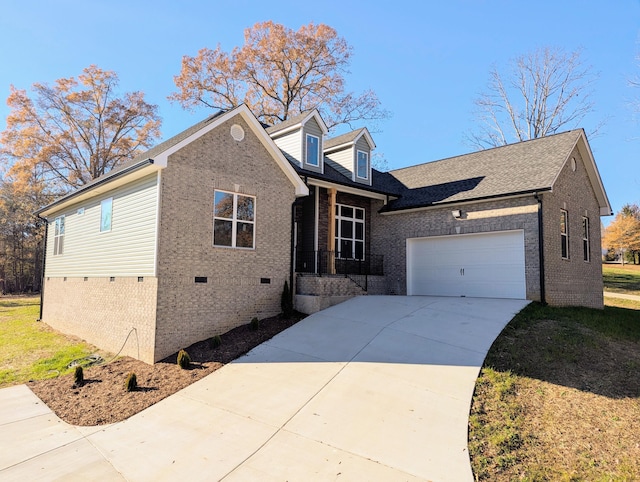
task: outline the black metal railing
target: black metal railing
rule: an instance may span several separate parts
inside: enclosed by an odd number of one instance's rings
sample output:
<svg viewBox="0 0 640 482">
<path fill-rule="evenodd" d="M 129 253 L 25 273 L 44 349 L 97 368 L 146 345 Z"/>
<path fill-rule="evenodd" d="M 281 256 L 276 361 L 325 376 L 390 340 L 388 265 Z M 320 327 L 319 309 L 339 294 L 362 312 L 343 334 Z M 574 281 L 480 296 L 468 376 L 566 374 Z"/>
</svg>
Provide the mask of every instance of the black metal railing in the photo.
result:
<svg viewBox="0 0 640 482">
<path fill-rule="evenodd" d="M 343 253 L 331 251 L 301 251 L 296 251 L 295 264 L 296 273 L 309 273 L 321 275 L 333 274 L 346 275 L 383 275 L 383 255 L 370 255 L 362 259 L 346 257 Z"/>
</svg>

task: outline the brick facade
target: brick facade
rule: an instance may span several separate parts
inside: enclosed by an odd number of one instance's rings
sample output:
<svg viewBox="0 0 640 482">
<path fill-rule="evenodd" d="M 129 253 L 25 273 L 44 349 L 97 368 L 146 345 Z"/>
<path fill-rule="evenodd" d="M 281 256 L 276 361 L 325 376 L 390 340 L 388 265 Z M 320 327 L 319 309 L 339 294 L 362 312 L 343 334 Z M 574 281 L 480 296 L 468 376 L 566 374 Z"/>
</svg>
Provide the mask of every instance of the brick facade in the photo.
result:
<svg viewBox="0 0 640 482">
<path fill-rule="evenodd" d="M 549 304 L 564 306 L 578 305 L 596 308 L 603 308 L 603 293 L 601 239 L 600 226 L 600 211 L 593 189 L 587 175 L 582 157 L 576 147 L 559 175 L 552 192 L 546 193 L 542 196 L 543 208 L 543 232 L 545 249 L 544 258 L 545 285 L 546 299 Z M 560 216 L 563 209 L 568 212 L 569 232 L 569 259 L 562 259 L 560 231 Z M 589 218 L 590 228 L 590 260 L 586 263 L 583 257 L 582 234 L 582 216 Z M 576 171 L 572 167 L 571 158 L 575 159 Z"/>
<path fill-rule="evenodd" d="M 58 278 L 51 277 L 44 280 L 45 302 L 43 306 L 43 320 L 54 329 L 77 336 L 107 351 L 133 357 L 149 363 L 156 361 L 154 354 L 156 309 L 157 278 L 144 276 L 141 281 L 136 277 L 100 278 Z"/>
<path fill-rule="evenodd" d="M 295 198 L 294 187 L 244 121 L 238 116 L 219 126 L 170 156 L 167 168 L 162 172 L 160 230 L 158 253 L 158 300 L 155 356 L 156 361 L 190 344 L 249 322 L 253 317 L 264 318 L 280 313 L 280 298 L 285 280 L 289 279 L 291 243 L 291 210 Z M 255 250 L 213 247 L 213 208 L 214 188 L 255 196 Z M 239 124 L 247 134 L 242 141 L 235 141 L 230 134 L 232 124 Z M 195 283 L 195 277 L 207 277 L 207 283 Z"/>
<path fill-rule="evenodd" d="M 406 240 L 410 238 L 503 231 L 520 229 L 524 231 L 526 291 L 528 300 L 540 300 L 540 264 L 538 248 L 538 204 L 533 196 L 502 200 L 497 200 L 474 204 L 456 205 L 454 209 L 461 209 L 465 214 L 462 219 L 454 219 L 451 213 L 451 207 L 412 211 L 381 215 L 377 213 L 382 206 L 382 202 L 376 202 L 372 224 L 372 251 L 384 254 L 384 272 L 387 278 L 386 287 L 388 294 L 406 295 L 407 290 L 406 267 Z"/>
</svg>

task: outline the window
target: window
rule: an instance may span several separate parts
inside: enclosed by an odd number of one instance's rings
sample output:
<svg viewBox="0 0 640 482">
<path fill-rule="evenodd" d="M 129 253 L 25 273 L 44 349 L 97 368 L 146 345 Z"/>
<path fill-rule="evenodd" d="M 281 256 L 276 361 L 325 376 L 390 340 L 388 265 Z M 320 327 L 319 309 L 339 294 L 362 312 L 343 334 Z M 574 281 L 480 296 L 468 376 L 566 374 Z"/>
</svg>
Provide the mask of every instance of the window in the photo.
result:
<svg viewBox="0 0 640 482">
<path fill-rule="evenodd" d="M 255 222 L 254 216 L 255 204 L 255 197 L 229 192 L 215 190 L 214 195 L 214 238 L 213 242 L 214 246 L 253 249 L 255 245 L 255 232 L 254 228 Z"/>
<path fill-rule="evenodd" d="M 112 202 L 112 198 L 108 198 L 101 202 L 101 217 L 100 232 L 106 232 L 111 231 L 112 219 L 112 208 L 113 204 Z"/>
<path fill-rule="evenodd" d="M 360 208 L 337 204 L 336 207 L 336 228 L 335 249 L 337 258 L 351 258 L 360 260 L 364 259 L 364 238 L 365 216 L 364 209 Z"/>
<path fill-rule="evenodd" d="M 369 163 L 369 157 L 367 152 L 357 150 L 357 178 L 368 179 Z"/>
<path fill-rule="evenodd" d="M 560 220 L 561 247 L 561 254 L 563 259 L 569 259 L 569 235 L 568 218 L 568 214 L 566 210 L 562 210 Z"/>
<path fill-rule="evenodd" d="M 306 134 L 306 163 L 313 166 L 319 166 L 319 138 L 310 134 Z"/>
<path fill-rule="evenodd" d="M 582 217 L 583 237 L 583 260 L 589 262 L 590 260 L 590 252 L 589 229 L 589 219 L 586 217 Z"/>
<path fill-rule="evenodd" d="M 65 216 L 60 216 L 55 218 L 54 225 L 54 255 L 59 255 L 63 254 L 64 239 L 65 227 Z"/>
</svg>

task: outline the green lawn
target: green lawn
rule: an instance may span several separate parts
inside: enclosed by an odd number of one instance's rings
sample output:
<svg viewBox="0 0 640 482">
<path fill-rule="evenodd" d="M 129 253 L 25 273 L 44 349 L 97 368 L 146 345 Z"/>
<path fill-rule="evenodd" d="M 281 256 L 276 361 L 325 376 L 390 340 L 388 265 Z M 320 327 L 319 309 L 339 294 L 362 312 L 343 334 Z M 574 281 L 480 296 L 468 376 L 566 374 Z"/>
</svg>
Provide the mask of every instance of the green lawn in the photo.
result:
<svg viewBox="0 0 640 482">
<path fill-rule="evenodd" d="M 640 295 L 640 265 L 621 265 L 603 264 L 603 270 L 604 290 L 613 292 Z"/>
<path fill-rule="evenodd" d="M 53 377 L 71 371 L 65 367 L 72 361 L 96 352 L 95 347 L 68 336 L 56 332 L 43 323 L 36 321 L 39 316 L 39 297 L 0 297 L 0 388 L 33 380 Z"/>
</svg>

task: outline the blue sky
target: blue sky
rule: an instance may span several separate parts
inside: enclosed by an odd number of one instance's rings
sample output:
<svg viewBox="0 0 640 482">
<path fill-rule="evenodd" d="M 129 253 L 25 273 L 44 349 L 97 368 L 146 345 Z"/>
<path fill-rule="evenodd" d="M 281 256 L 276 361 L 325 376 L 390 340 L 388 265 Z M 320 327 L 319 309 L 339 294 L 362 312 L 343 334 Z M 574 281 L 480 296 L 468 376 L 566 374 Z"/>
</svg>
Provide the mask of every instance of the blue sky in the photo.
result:
<svg viewBox="0 0 640 482">
<path fill-rule="evenodd" d="M 258 21 L 273 20 L 294 29 L 310 22 L 329 24 L 352 45 L 354 53 L 346 88 L 356 91 L 372 88 L 393 116 L 379 126 L 382 130 L 373 137 L 392 169 L 466 153 L 473 149 L 464 142 L 464 134 L 474 127 L 473 101 L 486 86 L 491 66 L 505 67 L 509 59 L 542 46 L 557 46 L 570 51 L 581 47 L 583 60 L 600 74 L 595 86 L 596 111 L 582 122 L 587 133 L 602 119 L 608 121 L 598 135 L 589 140 L 614 212 L 627 202 L 640 202 L 640 114 L 634 115 L 629 105 L 633 98 L 640 99 L 640 90 L 629 87 L 628 80 L 640 74 L 640 0 L 597 1 L 593 0 L 540 0 L 535 2 L 474 0 L 424 1 L 344 1 L 304 2 L 284 0 L 272 2 L 186 0 L 182 2 L 121 0 L 2 0 L 0 19 L 0 98 L 7 99 L 10 84 L 27 89 L 35 82 L 51 82 L 62 77 L 76 76 L 90 63 L 119 74 L 121 92 L 139 90 L 145 92 L 147 101 L 158 105 L 163 121 L 163 139 L 172 136 L 208 115 L 208 111 L 187 112 L 166 98 L 174 90 L 173 77 L 179 72 L 182 55 L 195 55 L 200 47 L 215 47 L 219 42 L 226 51 L 243 43 L 243 30 Z M 4 129 L 8 109 L 3 101 L 0 105 L 0 130 Z M 602 218 L 606 224 L 613 218 Z"/>
</svg>

